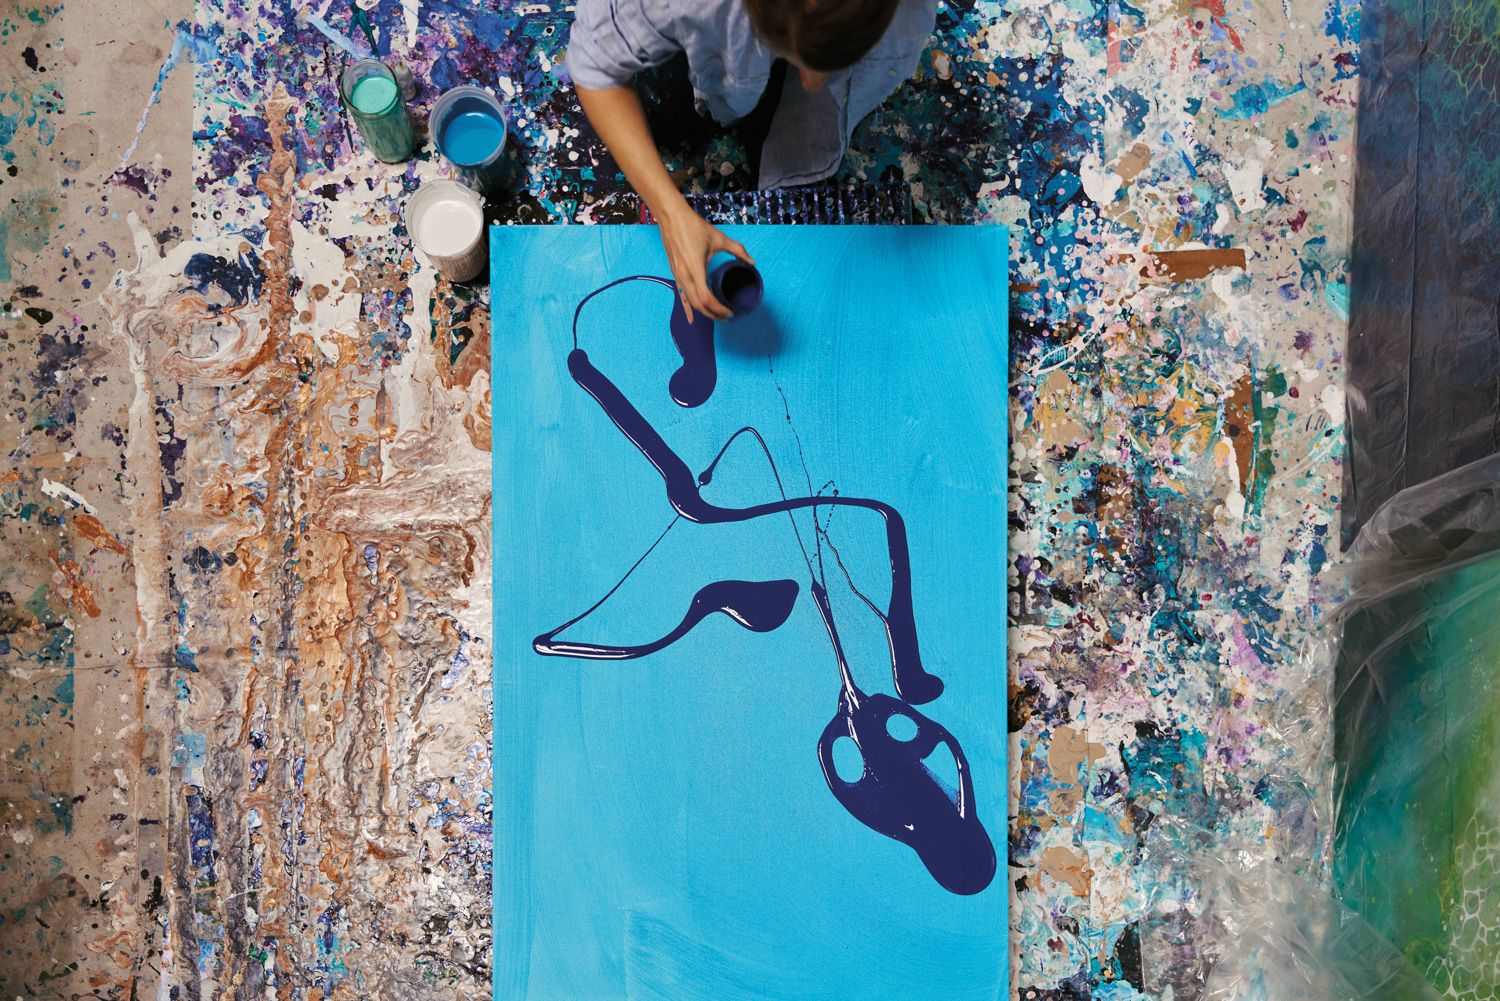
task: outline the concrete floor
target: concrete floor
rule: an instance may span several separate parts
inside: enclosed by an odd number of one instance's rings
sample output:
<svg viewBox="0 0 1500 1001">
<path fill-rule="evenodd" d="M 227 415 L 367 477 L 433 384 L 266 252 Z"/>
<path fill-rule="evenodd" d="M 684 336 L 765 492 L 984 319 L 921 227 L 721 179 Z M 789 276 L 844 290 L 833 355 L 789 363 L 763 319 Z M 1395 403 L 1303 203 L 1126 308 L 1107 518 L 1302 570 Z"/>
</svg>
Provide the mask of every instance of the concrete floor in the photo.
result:
<svg viewBox="0 0 1500 1001">
<path fill-rule="evenodd" d="M 133 245 L 126 214 L 135 212 L 166 247 L 185 238 L 191 195 L 191 67 L 167 74 L 144 131 L 136 131 L 176 34 L 171 24 L 192 16 L 191 2 L 70 4 L 63 12 L 8 2 L 0 63 L 16 84 L 4 112 L 21 123 L 7 145 L 8 309 L 0 318 L 9 406 L 0 434 L 7 455 L 6 522 L 0 556 L 5 617 L 12 650 L 35 649 L 39 656 L 9 661 L 0 704 L 0 811 L 6 831 L 0 886 L 0 990 L 16 996 L 57 992 L 112 995 L 127 984 L 147 990 L 162 957 L 137 947 L 144 926 L 160 919 L 171 879 L 163 818 L 168 813 L 164 734 L 138 725 L 151 714 L 151 666 L 132 657 L 137 615 L 128 545 L 122 544 L 123 495 L 135 486 L 121 476 L 123 439 L 135 386 L 123 346 L 113 338 L 98 293 Z M 92 519 L 61 525 L 55 515 L 16 516 L 18 494 L 48 502 L 48 484 L 65 480 L 86 500 Z M 149 195 L 109 180 L 133 145 L 132 161 L 172 173 Z"/>
</svg>

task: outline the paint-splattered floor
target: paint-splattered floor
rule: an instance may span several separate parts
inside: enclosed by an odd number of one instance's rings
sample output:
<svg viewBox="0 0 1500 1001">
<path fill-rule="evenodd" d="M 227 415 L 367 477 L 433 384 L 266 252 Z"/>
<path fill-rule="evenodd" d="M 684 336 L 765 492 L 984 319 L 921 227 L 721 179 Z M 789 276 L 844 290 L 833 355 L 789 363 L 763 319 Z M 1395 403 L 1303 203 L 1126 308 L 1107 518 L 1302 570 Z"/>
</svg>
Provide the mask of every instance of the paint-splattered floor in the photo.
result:
<svg viewBox="0 0 1500 1001">
<path fill-rule="evenodd" d="M 6 471 L 0 474 L 0 950 L 0 993 L 51 996 L 481 997 L 489 991 L 488 329 L 485 290 L 450 286 L 412 256 L 399 222 L 405 195 L 439 164 L 380 165 L 351 144 L 330 84 L 347 51 L 367 48 L 343 3 L 170 3 L 10 9 L 0 23 L 0 54 L 16 83 L 0 100 L 6 203 L 1 214 Z M 1320 767 L 1322 720 L 1304 720 L 1297 652 L 1323 601 L 1316 585 L 1337 521 L 1357 8 L 1318 0 L 1139 4 L 973 0 L 940 5 L 937 37 L 918 74 L 859 130 L 840 183 L 877 186 L 915 222 L 1001 222 L 1015 227 L 1010 594 L 994 596 L 1012 622 L 1014 989 L 1027 998 L 1193 998 L 1216 932 L 1200 901 L 1149 862 L 1156 830 L 1192 824 L 1209 843 L 1246 846 L 1318 875 L 1319 818 L 1306 778 Z M 513 100 L 525 190 L 496 207 L 505 221 L 630 221 L 639 215 L 560 80 L 569 13 L 562 5 L 386 0 L 366 4 L 380 43 L 418 68 L 422 113 L 442 86 L 475 79 Z M 689 129 L 671 139 L 674 176 L 696 192 L 742 189 L 749 177 L 733 134 Z"/>
</svg>

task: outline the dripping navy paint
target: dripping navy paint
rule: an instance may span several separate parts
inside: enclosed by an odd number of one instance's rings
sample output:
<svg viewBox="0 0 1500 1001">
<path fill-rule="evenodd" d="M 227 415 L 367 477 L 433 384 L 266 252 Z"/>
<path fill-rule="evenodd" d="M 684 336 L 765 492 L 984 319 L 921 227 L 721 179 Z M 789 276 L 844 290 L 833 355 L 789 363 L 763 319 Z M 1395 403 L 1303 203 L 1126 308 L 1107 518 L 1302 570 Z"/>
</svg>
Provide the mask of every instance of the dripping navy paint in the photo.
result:
<svg viewBox="0 0 1500 1001">
<path fill-rule="evenodd" d="M 705 525 L 738 522 L 810 508 L 848 506 L 877 511 L 884 520 L 892 578 L 889 605 L 883 613 L 849 581 L 850 587 L 884 623 L 898 698 L 862 692 L 854 683 L 835 624 L 823 577 L 823 528 L 817 527 L 817 571 L 803 546 L 816 607 L 829 635 L 842 683 L 836 713 L 818 741 L 818 755 L 827 784 L 838 802 L 862 824 L 913 849 L 935 880 L 951 893 L 974 894 L 991 884 L 997 865 L 993 844 L 977 816 L 971 772 L 958 740 L 942 726 L 911 707 L 940 697 L 943 682 L 923 669 L 918 650 L 905 522 L 894 508 L 879 501 L 836 496 L 787 497 L 783 487 L 781 501 L 736 508 L 716 507 L 701 496 L 729 442 L 697 477 L 625 396 L 577 346 L 577 322 L 584 305 L 604 291 L 628 281 L 653 281 L 675 292 L 673 281 L 641 274 L 613 281 L 581 299 L 573 316 L 573 348 L 566 361 L 571 376 L 658 471 L 677 517 L 610 591 L 580 615 L 536 637 L 532 645 L 539 654 L 589 659 L 631 659 L 646 656 L 679 640 L 710 614 L 721 612 L 749 631 L 768 632 L 781 626 L 791 614 L 800 590 L 794 580 L 748 581 L 723 579 L 698 590 L 680 624 L 653 643 L 625 646 L 557 640 L 558 635 L 596 611 L 645 560 L 680 518 Z M 688 324 L 673 295 L 669 331 L 683 361 L 669 381 L 669 393 L 680 406 L 697 407 L 711 398 L 717 380 L 712 321 L 701 316 Z M 834 745 L 846 736 L 858 747 L 863 766 L 859 777 L 847 782 L 834 766 Z M 953 754 L 959 786 L 952 789 L 923 762 L 941 746 Z M 754 428 L 742 428 L 729 441 L 748 431 L 758 440 L 780 488 L 782 481 L 763 439 Z M 916 730 L 904 739 L 891 733 L 893 717 L 904 717 Z"/>
</svg>

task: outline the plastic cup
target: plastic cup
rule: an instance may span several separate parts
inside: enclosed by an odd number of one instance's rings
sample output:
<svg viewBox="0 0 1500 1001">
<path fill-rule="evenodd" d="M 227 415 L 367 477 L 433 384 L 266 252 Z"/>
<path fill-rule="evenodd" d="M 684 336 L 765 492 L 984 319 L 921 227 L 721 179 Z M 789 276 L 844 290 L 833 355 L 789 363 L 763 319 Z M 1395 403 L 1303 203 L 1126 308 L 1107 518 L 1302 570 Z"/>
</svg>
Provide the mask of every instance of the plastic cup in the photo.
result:
<svg viewBox="0 0 1500 1001">
<path fill-rule="evenodd" d="M 474 85 L 462 85 L 445 91 L 435 102 L 431 116 L 431 132 L 435 146 L 465 183 L 479 191 L 486 192 L 507 185 L 511 167 L 506 156 L 507 134 L 504 106 L 488 91 Z"/>
<path fill-rule="evenodd" d="M 406 226 L 415 246 L 422 251 L 445 277 L 458 282 L 469 281 L 483 273 L 488 261 L 486 234 L 482 198 L 477 192 L 453 180 L 437 179 L 423 184 L 408 202 L 405 213 Z"/>
<path fill-rule="evenodd" d="M 361 59 L 347 66 L 340 77 L 340 93 L 367 146 L 375 157 L 386 162 L 399 162 L 409 159 L 415 148 L 414 132 L 397 80 L 388 66 L 376 59 Z"/>
</svg>

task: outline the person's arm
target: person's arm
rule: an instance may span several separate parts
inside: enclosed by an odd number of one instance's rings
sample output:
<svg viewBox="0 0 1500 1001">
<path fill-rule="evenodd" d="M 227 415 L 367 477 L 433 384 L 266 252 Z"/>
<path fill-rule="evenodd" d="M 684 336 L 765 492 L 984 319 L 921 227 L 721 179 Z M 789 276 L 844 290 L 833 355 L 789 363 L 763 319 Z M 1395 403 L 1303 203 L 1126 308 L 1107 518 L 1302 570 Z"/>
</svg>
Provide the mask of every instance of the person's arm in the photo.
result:
<svg viewBox="0 0 1500 1001">
<path fill-rule="evenodd" d="M 706 264 L 715 252 L 725 251 L 753 265 L 754 261 L 740 243 L 732 240 L 697 214 L 675 186 L 655 146 L 638 96 L 633 85 L 604 89 L 575 88 L 584 112 L 637 193 L 644 199 L 658 223 L 662 242 L 689 321 L 696 310 L 723 321 L 729 319 L 732 312 L 713 295 L 706 282 Z"/>
</svg>

